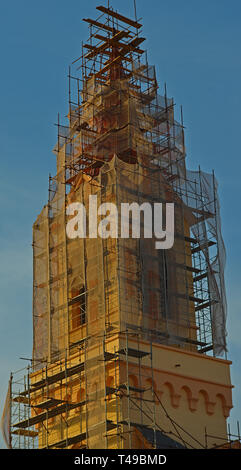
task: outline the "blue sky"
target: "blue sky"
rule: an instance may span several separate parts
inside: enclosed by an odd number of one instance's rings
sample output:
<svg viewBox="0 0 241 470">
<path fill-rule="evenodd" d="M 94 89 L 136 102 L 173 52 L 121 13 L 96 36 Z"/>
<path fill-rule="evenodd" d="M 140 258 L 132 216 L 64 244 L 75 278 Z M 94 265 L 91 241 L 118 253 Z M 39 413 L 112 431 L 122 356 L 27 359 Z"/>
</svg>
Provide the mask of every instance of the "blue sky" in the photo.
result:
<svg viewBox="0 0 241 470">
<path fill-rule="evenodd" d="M 68 65 L 80 55 L 81 41 L 87 39 L 88 31 L 87 24 L 81 22 L 82 17 L 96 17 L 95 6 L 102 4 L 107 5 L 107 1 L 54 0 L 41 2 L 9 0 L 1 3 L 0 30 L 1 58 L 0 117 L 1 148 L 0 153 L 0 308 L 1 321 L 0 344 L 0 412 L 2 407 L 10 371 L 14 371 L 26 365 L 18 357 L 31 357 L 32 339 L 32 224 L 48 197 L 48 173 L 55 174 L 55 158 L 51 151 L 56 141 L 56 130 L 57 112 L 64 116 L 67 112 L 67 79 Z M 241 158 L 239 146 L 241 95 L 241 0 L 204 0 L 200 2 L 173 0 L 169 2 L 162 0 L 137 0 L 137 14 L 144 19 L 144 35 L 150 64 L 155 64 L 161 91 L 166 81 L 169 96 L 173 96 L 178 107 L 182 103 L 186 130 L 187 160 L 188 168 L 195 169 L 200 164 L 204 171 L 214 170 L 219 181 L 223 235 L 227 251 L 226 281 L 228 304 L 229 356 L 233 363 L 231 370 L 232 382 L 235 386 L 233 396 L 234 405 L 230 421 L 234 430 L 237 419 L 241 420 L 240 392 L 241 388 L 240 360 L 241 352 L 241 323 L 240 319 L 241 289 L 241 249 L 240 245 L 241 223 L 240 213 L 241 193 Z M 111 5 L 126 15 L 133 15 L 133 0 L 112 0 Z"/>
</svg>

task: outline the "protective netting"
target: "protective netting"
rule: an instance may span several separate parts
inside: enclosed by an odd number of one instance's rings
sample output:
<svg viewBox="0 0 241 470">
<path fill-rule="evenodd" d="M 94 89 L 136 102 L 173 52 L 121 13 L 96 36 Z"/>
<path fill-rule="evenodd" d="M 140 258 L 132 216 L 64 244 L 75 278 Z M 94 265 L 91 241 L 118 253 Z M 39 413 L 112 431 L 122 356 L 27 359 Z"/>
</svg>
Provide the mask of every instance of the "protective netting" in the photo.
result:
<svg viewBox="0 0 241 470">
<path fill-rule="evenodd" d="M 85 97 L 82 107 L 71 107 L 71 128 L 59 126 L 58 144 L 55 149 L 57 153 L 57 176 L 50 179 L 49 204 L 44 209 L 34 227 L 34 359 L 55 359 L 63 351 L 72 347 L 87 336 L 93 337 L 106 330 L 107 324 L 116 329 L 139 328 L 145 336 L 169 344 L 179 344 L 188 349 L 213 350 L 215 355 L 223 353 L 226 349 L 225 331 L 226 307 L 224 280 L 225 253 L 221 231 L 216 179 L 207 173 L 186 171 L 183 126 L 174 119 L 173 99 L 157 95 L 154 68 L 150 67 L 138 69 L 138 64 L 133 64 L 133 78 L 143 87 L 142 92 L 133 90 L 129 80 L 116 80 L 110 85 L 97 84 L 93 78 L 86 82 Z M 155 239 L 125 239 L 66 239 L 66 206 L 74 201 L 82 202 L 86 208 L 88 220 L 89 195 L 97 195 L 97 206 L 104 202 L 114 202 L 120 212 L 120 203 L 175 202 L 175 242 L 172 250 L 155 250 Z"/>
<path fill-rule="evenodd" d="M 195 212 L 195 222 L 191 227 L 192 232 L 200 246 L 206 265 L 208 284 L 207 300 L 210 300 L 211 314 L 211 322 L 214 351 L 215 355 L 222 355 L 226 348 L 226 321 L 227 307 L 224 275 L 225 261 L 226 257 L 225 248 L 222 236 L 221 227 L 220 207 L 217 190 L 218 186 L 217 181 L 214 175 L 199 171 L 192 171 L 188 170 L 186 173 L 186 181 L 181 181 L 182 189 L 182 197 L 184 201 Z"/>
<path fill-rule="evenodd" d="M 136 239 L 128 238 L 119 240 L 120 292 L 126 292 L 126 296 L 120 296 L 121 324 L 122 332 L 127 328 L 140 329 L 145 337 L 160 342 L 175 343 L 180 344 L 181 338 L 185 338 L 196 341 L 194 305 L 190 300 L 189 296 L 193 289 L 191 280 L 185 270 L 188 254 L 188 245 L 185 241 L 185 229 L 183 219 L 183 207 L 180 202 L 176 207 L 176 238 L 173 248 L 169 250 L 157 250 L 155 246 L 155 238 L 144 238 Z M 165 186 L 162 174 L 156 171 L 155 165 L 147 167 L 140 164 L 129 166 L 125 163 L 116 160 L 115 165 L 118 183 L 117 188 L 118 201 L 125 202 L 131 201 L 140 204 L 147 202 L 160 202 L 168 201 L 171 196 Z M 188 289 L 189 295 L 185 294 Z"/>
<path fill-rule="evenodd" d="M 38 361 L 48 356 L 48 345 L 49 341 L 48 334 L 49 300 L 48 302 L 49 287 L 48 280 L 49 276 L 48 271 L 48 255 L 49 251 L 48 242 L 48 208 L 45 206 L 33 227 L 33 275 L 34 279 L 33 286 L 33 338 L 34 348 L 33 352 L 35 360 Z"/>
<path fill-rule="evenodd" d="M 58 125 L 58 142 L 54 150 L 57 157 L 57 174 L 49 179 L 49 200 L 34 225 L 33 234 L 34 258 L 34 289 L 33 312 L 34 338 L 33 356 L 35 373 L 40 375 L 46 391 L 41 389 L 42 400 L 50 397 L 58 401 L 59 409 L 65 406 L 65 422 L 62 416 L 48 421 L 51 433 L 39 424 L 40 447 L 67 446 L 78 441 L 90 448 L 106 448 L 118 445 L 132 448 L 133 423 L 143 422 L 143 414 L 130 399 L 130 390 L 134 391 L 140 401 L 144 392 L 155 409 L 153 369 L 152 364 L 152 345 L 171 345 L 187 351 L 223 355 L 226 351 L 226 303 L 224 279 L 225 251 L 221 232 L 220 211 L 215 177 L 206 173 L 186 170 L 183 125 L 174 118 L 174 100 L 158 94 L 154 67 L 133 62 L 131 74 L 114 80 L 99 81 L 93 76 L 84 83 L 79 103 L 79 83 L 77 93 L 78 103 L 70 101 L 69 126 Z M 165 204 L 175 202 L 175 222 L 174 245 L 170 250 L 156 249 L 154 236 L 145 239 L 143 231 L 143 213 L 140 214 L 141 229 L 140 238 L 121 238 L 122 203 L 143 205 L 162 203 L 165 222 Z M 103 238 L 100 230 L 93 238 L 89 231 L 89 223 L 93 230 L 94 214 L 103 203 L 114 204 L 117 210 L 118 233 L 116 237 Z M 85 237 L 70 238 L 65 230 L 70 217 L 67 209 L 71 203 L 81 203 L 85 209 L 87 233 Z M 159 408 L 159 416 L 154 414 L 150 417 L 152 424 L 163 420 Z M 39 392 L 35 391 L 34 402 L 41 402 Z M 51 371 L 43 368 L 44 363 L 50 364 Z M 95 210 L 90 204 L 90 196 L 95 202 Z M 138 385 L 135 377 L 138 363 Z M 115 404 L 110 398 L 115 392 Z M 99 214 L 97 225 L 103 220 Z M 123 442 L 122 433 L 128 437 Z M 135 430 L 133 440 L 138 438 Z"/>
</svg>

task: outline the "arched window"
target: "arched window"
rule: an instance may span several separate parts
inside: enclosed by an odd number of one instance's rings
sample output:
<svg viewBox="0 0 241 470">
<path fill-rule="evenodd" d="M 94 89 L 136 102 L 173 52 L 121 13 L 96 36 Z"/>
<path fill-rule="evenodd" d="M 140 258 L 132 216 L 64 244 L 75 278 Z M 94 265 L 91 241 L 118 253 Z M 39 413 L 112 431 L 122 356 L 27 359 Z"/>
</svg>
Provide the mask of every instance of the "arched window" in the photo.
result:
<svg viewBox="0 0 241 470">
<path fill-rule="evenodd" d="M 71 306 L 71 315 L 72 329 L 75 329 L 86 323 L 86 294 L 84 286 L 80 287 L 77 284 L 73 285 L 72 283 L 71 294 L 71 298 L 69 302 L 69 306 Z"/>
</svg>

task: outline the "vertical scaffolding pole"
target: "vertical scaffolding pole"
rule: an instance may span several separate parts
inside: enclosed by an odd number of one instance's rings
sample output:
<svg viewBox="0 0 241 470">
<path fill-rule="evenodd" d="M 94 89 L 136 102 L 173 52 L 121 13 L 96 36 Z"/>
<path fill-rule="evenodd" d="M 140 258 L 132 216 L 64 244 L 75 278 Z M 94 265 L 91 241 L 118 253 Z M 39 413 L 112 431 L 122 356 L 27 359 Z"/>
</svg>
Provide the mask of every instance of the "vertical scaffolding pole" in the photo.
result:
<svg viewBox="0 0 241 470">
<path fill-rule="evenodd" d="M 127 401 L 127 409 L 128 415 L 127 419 L 128 427 L 129 445 L 130 450 L 132 447 L 132 443 L 131 426 L 130 407 L 130 394 L 129 377 L 129 373 L 128 354 L 128 330 L 126 330 L 126 377 Z"/>
<path fill-rule="evenodd" d="M 138 342 L 138 362 L 139 380 L 139 385 L 140 391 L 142 387 L 141 374 L 141 364 L 140 349 L 139 338 L 139 334 L 137 334 Z M 143 409 L 142 396 L 142 392 L 140 392 L 140 402 L 141 420 L 141 424 L 143 424 Z"/>
<path fill-rule="evenodd" d="M 64 196 L 63 209 L 64 234 L 64 249 L 65 267 L 64 265 L 65 273 L 65 283 L 64 281 L 65 287 L 66 309 L 66 324 L 67 332 L 66 330 L 67 341 L 65 342 L 65 346 L 67 349 L 67 357 L 69 357 L 70 335 L 70 331 L 69 306 L 69 301 L 68 297 L 69 289 L 68 263 L 67 237 L 66 230 L 66 143 L 65 145 L 65 157 L 63 173 L 64 180 L 63 183 L 65 186 Z"/>
<path fill-rule="evenodd" d="M 85 360 L 84 365 L 85 385 L 85 418 L 86 424 L 85 422 L 86 430 L 86 447 L 88 450 L 88 400 L 87 375 L 86 371 L 87 365 L 87 353 L 86 353 L 87 337 L 84 341 L 84 356 Z"/>
<path fill-rule="evenodd" d="M 105 448 L 108 449 L 108 413 L 107 402 L 106 377 L 106 368 L 105 355 L 105 338 L 106 336 L 104 331 L 104 335 L 102 345 L 103 355 L 104 373 L 104 397 L 105 415 Z"/>
<path fill-rule="evenodd" d="M 48 408 L 46 411 L 46 419 L 47 417 L 46 422 L 46 447 L 48 450 L 48 444 L 49 446 L 48 439 L 48 432 L 49 434 L 48 427 L 49 423 L 48 422 Z M 48 381 L 48 368 L 47 364 L 45 369 L 46 383 L 46 389 L 47 399 L 48 397 L 48 386 L 49 388 Z"/>
<path fill-rule="evenodd" d="M 9 448 L 12 449 L 12 407 L 13 393 L 12 391 L 13 375 L 11 371 L 9 383 L 10 399 L 10 405 L 9 403 L 10 409 L 10 415 L 9 432 Z"/>
<path fill-rule="evenodd" d="M 156 416 L 155 401 L 156 399 L 154 391 L 154 383 L 153 364 L 153 354 L 152 339 L 150 342 L 150 349 L 151 367 L 151 374 L 152 392 L 153 411 L 153 424 L 154 442 L 154 446 L 155 450 L 157 448 L 156 431 Z"/>
<path fill-rule="evenodd" d="M 65 418 L 66 424 L 66 447 L 68 447 L 68 388 L 67 377 L 68 379 L 67 370 L 67 351 L 66 349 L 65 362 L 65 392 L 66 410 L 65 414 L 66 414 Z"/>
<path fill-rule="evenodd" d="M 120 439 L 119 420 L 119 411 L 118 406 L 119 408 L 119 403 L 120 397 L 118 400 L 118 393 L 119 385 L 119 381 L 117 381 L 117 366 L 116 368 L 117 360 L 117 354 L 116 347 L 114 347 L 114 352 L 115 356 L 114 361 L 114 368 L 115 380 L 114 384 L 115 392 L 115 398 L 116 416 L 116 433 L 118 448 L 120 448 Z M 120 373 L 119 371 L 119 375 L 120 377 Z"/>
<path fill-rule="evenodd" d="M 215 178 L 214 169 L 212 172 L 213 190 L 214 204 L 215 226 L 216 235 L 217 251 L 218 268 L 220 279 L 220 289 L 222 284 L 221 277 L 222 275 L 223 277 L 223 272 L 221 271 L 220 256 L 220 237 L 218 236 L 217 215 L 217 198 L 216 189 Z M 222 321 L 224 329 L 226 328 L 225 321 L 226 321 L 225 316 L 224 306 L 223 305 L 222 292 L 219 292 L 219 298 L 220 308 L 222 312 Z M 225 335 L 226 333 L 224 330 L 223 335 L 223 348 L 225 355 L 225 359 L 227 359 L 227 352 L 226 339 Z M 213 350 L 215 354 L 215 344 Z M 223 294 L 225 297 L 225 292 Z"/>
<path fill-rule="evenodd" d="M 212 346 L 213 344 L 213 340 L 214 336 L 213 329 L 213 323 L 211 313 L 211 303 L 210 286 L 209 279 L 207 276 L 208 296 L 208 301 L 210 305 L 208 308 L 209 308 L 209 314 L 208 312 L 209 317 L 208 321 L 205 322 L 205 316 L 206 318 L 205 311 L 204 311 L 202 315 L 203 323 L 204 338 L 205 342 L 212 342 Z M 202 241 L 205 260 L 205 270 L 208 272 L 206 273 L 210 272 L 209 260 L 208 243 L 206 229 L 205 227 L 205 234 L 204 232 L 205 240 L 200 240 L 200 235 L 199 238 L 199 243 L 201 243 Z M 201 210 L 204 215 L 205 209 L 207 210 L 210 209 L 206 207 L 204 203 L 203 187 L 202 182 L 200 165 L 199 168 L 199 180 L 200 190 Z M 209 327 L 208 323 L 209 325 L 210 323 L 211 335 L 211 339 L 209 338 L 210 332 L 208 331 Z M 199 251 L 200 255 L 200 266 L 202 262 L 201 259 L 201 250 Z M 213 357 L 214 355 L 214 346 L 213 348 Z M 216 216 L 215 219 L 216 221 Z M 198 226 L 199 228 L 199 223 Z M 200 229 L 199 232 L 200 234 Z"/>
<path fill-rule="evenodd" d="M 47 208 L 47 245 L 46 249 L 47 257 L 47 300 L 48 320 L 48 362 L 51 362 L 51 306 L 50 287 L 51 274 L 50 259 L 50 225 L 49 220 L 50 214 L 49 216 L 50 200 L 50 196 L 49 198 Z M 49 177 L 49 185 L 50 183 L 50 175 Z"/>
<path fill-rule="evenodd" d="M 28 399 L 28 406 L 27 410 L 28 408 L 27 414 L 28 412 L 28 428 L 30 424 L 30 419 L 31 407 L 30 390 L 30 385 L 29 368 L 29 364 L 27 367 L 27 383 Z M 30 448 L 29 443 L 30 436 L 29 438 L 28 436 L 28 448 Z"/>
</svg>

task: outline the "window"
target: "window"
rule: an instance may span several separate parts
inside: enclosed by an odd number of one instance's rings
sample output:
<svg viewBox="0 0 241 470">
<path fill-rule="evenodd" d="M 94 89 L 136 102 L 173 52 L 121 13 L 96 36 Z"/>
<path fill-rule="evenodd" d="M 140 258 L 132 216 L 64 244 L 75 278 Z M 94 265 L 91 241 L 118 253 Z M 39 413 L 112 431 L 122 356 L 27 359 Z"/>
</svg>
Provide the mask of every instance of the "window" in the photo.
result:
<svg viewBox="0 0 241 470">
<path fill-rule="evenodd" d="M 80 288 L 76 287 L 72 287 L 71 292 L 71 298 L 69 302 L 69 304 L 71 307 L 71 313 L 72 329 L 73 329 L 77 328 L 86 323 L 86 295 L 84 285 Z"/>
</svg>

